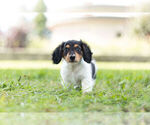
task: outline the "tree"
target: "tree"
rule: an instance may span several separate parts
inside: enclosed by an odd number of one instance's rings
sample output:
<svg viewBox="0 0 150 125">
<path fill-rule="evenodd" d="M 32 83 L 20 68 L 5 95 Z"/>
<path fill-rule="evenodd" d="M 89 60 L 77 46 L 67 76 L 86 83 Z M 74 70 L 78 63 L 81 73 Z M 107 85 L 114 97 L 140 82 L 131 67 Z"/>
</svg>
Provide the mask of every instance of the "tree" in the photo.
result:
<svg viewBox="0 0 150 125">
<path fill-rule="evenodd" d="M 34 20 L 35 28 L 35 30 L 36 34 L 40 36 L 41 37 L 45 36 L 44 35 L 44 31 L 46 30 L 46 22 L 47 20 L 44 14 L 44 12 L 48 11 L 47 10 L 46 6 L 43 0 L 39 0 L 35 8 L 35 12 L 37 12 L 38 13 Z"/>
<path fill-rule="evenodd" d="M 150 17 L 148 14 L 147 16 L 143 16 L 139 21 L 137 25 L 134 30 L 137 35 L 140 36 L 149 37 L 150 35 Z"/>
<path fill-rule="evenodd" d="M 43 0 L 39 0 L 35 8 L 35 11 L 41 13 L 43 13 L 47 11 L 47 8 Z"/>
<path fill-rule="evenodd" d="M 150 15 L 148 14 L 142 16 L 137 20 L 136 18 L 136 24 L 134 28 L 134 31 L 137 36 L 141 36 L 149 39 L 150 37 Z M 141 6 L 140 11 L 141 12 L 150 12 L 150 7 L 149 9 L 150 3 L 150 2 L 147 2 Z"/>
</svg>

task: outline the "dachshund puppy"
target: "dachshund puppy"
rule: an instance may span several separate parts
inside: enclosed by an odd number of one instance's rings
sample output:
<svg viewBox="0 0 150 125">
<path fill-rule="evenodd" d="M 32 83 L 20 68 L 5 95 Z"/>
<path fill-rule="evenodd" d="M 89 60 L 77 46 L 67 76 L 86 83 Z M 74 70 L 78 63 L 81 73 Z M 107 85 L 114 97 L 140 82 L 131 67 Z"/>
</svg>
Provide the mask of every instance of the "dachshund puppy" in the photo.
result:
<svg viewBox="0 0 150 125">
<path fill-rule="evenodd" d="M 62 85 L 66 87 L 68 87 L 71 85 L 72 85 L 76 88 L 81 87 L 83 93 L 90 92 L 92 91 L 95 81 L 96 77 L 96 68 L 95 63 L 92 59 L 92 53 L 89 47 L 86 43 L 82 42 L 82 40 L 78 41 L 74 40 L 70 40 L 65 42 L 64 42 L 55 49 L 52 55 L 52 59 L 54 64 L 58 64 L 63 58 L 63 61 L 60 73 L 62 78 Z"/>
</svg>

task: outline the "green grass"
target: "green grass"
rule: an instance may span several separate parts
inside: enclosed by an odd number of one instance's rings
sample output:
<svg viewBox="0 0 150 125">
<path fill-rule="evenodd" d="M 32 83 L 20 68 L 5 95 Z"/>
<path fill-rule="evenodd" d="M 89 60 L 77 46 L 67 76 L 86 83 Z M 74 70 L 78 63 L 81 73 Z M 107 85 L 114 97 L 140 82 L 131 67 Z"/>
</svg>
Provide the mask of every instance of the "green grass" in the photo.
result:
<svg viewBox="0 0 150 125">
<path fill-rule="evenodd" d="M 102 69 L 98 70 L 96 84 L 92 93 L 83 95 L 81 91 L 72 89 L 74 88 L 67 89 L 63 89 L 60 83 L 60 77 L 58 69 L 46 69 L 40 68 L 42 69 L 0 69 L 0 111 L 3 112 L 62 112 L 66 112 L 70 111 L 77 112 L 87 112 L 91 111 L 106 112 L 116 112 L 120 111 L 127 112 L 146 112 L 150 111 L 150 71 L 146 70 L 114 70 Z"/>
</svg>

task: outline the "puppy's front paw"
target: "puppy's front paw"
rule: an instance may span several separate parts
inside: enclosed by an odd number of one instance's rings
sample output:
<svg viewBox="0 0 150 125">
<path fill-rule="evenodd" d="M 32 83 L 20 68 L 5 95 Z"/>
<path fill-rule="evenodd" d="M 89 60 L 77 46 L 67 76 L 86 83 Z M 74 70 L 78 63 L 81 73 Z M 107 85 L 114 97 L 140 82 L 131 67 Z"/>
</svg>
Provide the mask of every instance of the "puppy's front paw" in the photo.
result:
<svg viewBox="0 0 150 125">
<path fill-rule="evenodd" d="M 77 91 L 81 91 L 81 86 L 76 85 L 75 87 L 74 85 L 74 89 L 79 90 Z"/>
<path fill-rule="evenodd" d="M 82 90 L 83 95 L 84 94 L 92 92 L 92 87 L 89 88 L 85 89 Z"/>
</svg>

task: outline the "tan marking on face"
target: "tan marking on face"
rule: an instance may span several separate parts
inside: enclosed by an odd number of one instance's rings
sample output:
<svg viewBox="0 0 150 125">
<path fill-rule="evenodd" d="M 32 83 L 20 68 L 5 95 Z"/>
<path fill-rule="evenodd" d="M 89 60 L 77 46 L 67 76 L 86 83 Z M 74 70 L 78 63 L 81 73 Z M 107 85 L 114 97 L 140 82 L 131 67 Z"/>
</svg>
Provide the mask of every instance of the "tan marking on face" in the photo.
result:
<svg viewBox="0 0 150 125">
<path fill-rule="evenodd" d="M 75 43 L 74 47 L 78 47 L 80 45 L 76 44 Z"/>
<path fill-rule="evenodd" d="M 82 58 L 82 55 L 77 53 L 76 51 L 75 54 L 75 62 L 79 62 Z"/>
<path fill-rule="evenodd" d="M 68 62 L 70 62 L 70 57 L 68 52 L 66 56 L 64 56 L 64 59 Z"/>
<path fill-rule="evenodd" d="M 66 45 L 66 48 L 70 48 L 70 45 Z"/>
</svg>

